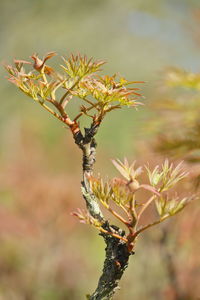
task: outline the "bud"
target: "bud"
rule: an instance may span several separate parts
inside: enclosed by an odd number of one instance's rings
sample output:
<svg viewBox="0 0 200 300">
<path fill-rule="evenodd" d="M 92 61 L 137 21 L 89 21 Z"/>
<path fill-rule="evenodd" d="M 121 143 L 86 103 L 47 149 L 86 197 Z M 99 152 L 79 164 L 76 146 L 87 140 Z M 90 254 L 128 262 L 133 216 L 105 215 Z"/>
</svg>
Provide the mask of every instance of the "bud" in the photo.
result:
<svg viewBox="0 0 200 300">
<path fill-rule="evenodd" d="M 130 180 L 127 184 L 127 185 L 131 192 L 133 192 L 137 191 L 140 187 L 140 185 L 138 181 L 134 179 Z"/>
</svg>

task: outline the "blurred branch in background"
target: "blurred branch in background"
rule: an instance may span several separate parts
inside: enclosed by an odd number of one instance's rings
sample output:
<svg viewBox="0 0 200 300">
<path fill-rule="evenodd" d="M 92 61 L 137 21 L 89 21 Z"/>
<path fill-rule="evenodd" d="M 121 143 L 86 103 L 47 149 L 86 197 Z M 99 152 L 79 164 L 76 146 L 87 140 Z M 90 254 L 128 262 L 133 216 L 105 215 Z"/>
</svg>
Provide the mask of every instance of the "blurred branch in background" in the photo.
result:
<svg viewBox="0 0 200 300">
<path fill-rule="evenodd" d="M 200 133 L 199 126 L 200 100 L 199 102 L 200 79 L 199 73 L 194 73 L 175 68 L 170 68 L 165 71 L 160 89 L 156 99 L 150 104 L 155 114 L 156 122 L 152 121 L 156 126 L 157 135 L 155 136 L 153 145 L 155 152 L 165 156 L 169 156 L 176 160 L 183 159 L 187 162 L 190 173 L 190 179 L 186 186 L 186 190 L 195 190 L 199 194 L 199 182 L 200 175 L 199 171 L 200 155 L 200 148 L 199 139 Z M 185 257 L 181 261 L 182 264 L 180 269 L 179 262 L 174 258 L 173 254 L 179 247 L 179 241 L 181 237 L 181 228 L 185 228 L 192 235 L 197 231 L 200 225 L 198 216 L 200 207 L 199 196 L 193 206 L 194 213 L 188 211 L 183 219 L 183 222 L 177 222 L 176 227 L 176 233 L 174 237 L 174 250 L 170 249 L 171 239 L 174 234 L 171 224 L 164 227 L 159 241 L 161 252 L 169 281 L 169 287 L 167 299 L 179 300 L 180 299 L 196 299 L 200 292 L 197 283 L 200 277 L 199 268 L 199 260 L 196 256 L 196 250 L 199 251 L 199 239 L 195 233 L 192 240 L 188 245 L 188 250 L 182 250 Z M 193 263 L 191 257 L 197 262 Z M 179 231 L 177 226 L 181 226 Z"/>
<path fill-rule="evenodd" d="M 155 145 L 155 149 L 160 153 L 167 155 L 170 155 L 175 158 L 183 159 L 193 166 L 191 175 L 195 177 L 195 183 L 197 188 L 199 184 L 199 178 L 200 148 L 200 142 L 199 138 L 200 134 L 200 119 L 199 121 L 200 105 L 199 97 L 200 91 L 200 74 L 189 72 L 179 69 L 173 69 L 166 71 L 164 80 L 165 92 L 161 94 L 161 98 L 157 101 L 152 102 L 153 109 L 158 111 L 162 119 L 158 115 L 157 120 L 160 120 L 160 127 L 158 133 L 158 138 Z"/>
</svg>

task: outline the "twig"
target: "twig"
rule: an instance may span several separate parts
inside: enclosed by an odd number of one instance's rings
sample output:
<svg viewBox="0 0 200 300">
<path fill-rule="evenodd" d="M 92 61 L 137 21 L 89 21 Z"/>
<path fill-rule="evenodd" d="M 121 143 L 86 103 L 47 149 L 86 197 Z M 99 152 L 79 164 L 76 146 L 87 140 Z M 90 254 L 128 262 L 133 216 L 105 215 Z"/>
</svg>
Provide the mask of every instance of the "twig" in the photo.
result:
<svg viewBox="0 0 200 300">
<path fill-rule="evenodd" d="M 134 238 L 140 234 L 140 233 L 149 228 L 156 225 L 169 218 L 170 217 L 172 216 L 168 214 L 169 215 L 167 215 L 156 221 L 146 225 L 137 230 L 134 235 Z"/>
<path fill-rule="evenodd" d="M 82 78 L 80 77 L 72 86 L 71 88 L 66 91 L 66 92 L 61 98 L 59 102 L 59 103 L 61 106 L 63 102 L 67 96 L 76 86 L 80 81 Z"/>
<path fill-rule="evenodd" d="M 154 194 L 151 198 L 150 196 L 150 199 L 145 203 L 141 209 L 138 214 L 137 221 L 135 226 L 137 226 L 142 215 L 147 208 L 152 202 L 155 198 Z"/>
</svg>

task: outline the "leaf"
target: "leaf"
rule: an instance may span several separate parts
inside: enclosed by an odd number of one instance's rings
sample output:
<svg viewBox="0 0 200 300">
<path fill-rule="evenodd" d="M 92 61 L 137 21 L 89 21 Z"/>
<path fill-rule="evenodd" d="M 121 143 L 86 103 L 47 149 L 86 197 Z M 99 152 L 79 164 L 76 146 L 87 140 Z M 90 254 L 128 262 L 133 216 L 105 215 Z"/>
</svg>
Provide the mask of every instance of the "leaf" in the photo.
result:
<svg viewBox="0 0 200 300">
<path fill-rule="evenodd" d="M 161 196 L 161 194 L 153 187 L 147 184 L 142 184 L 138 187 L 141 188 L 142 188 L 149 191 L 158 196 Z"/>
<path fill-rule="evenodd" d="M 124 163 L 119 160 L 120 159 L 114 160 L 112 160 L 112 162 L 117 169 L 121 174 L 121 175 L 129 181 L 131 181 L 138 177 L 142 172 L 142 167 L 137 167 L 139 168 L 135 169 L 134 168 L 136 162 L 134 161 L 130 166 L 127 159 L 125 157 L 124 162 Z"/>
<path fill-rule="evenodd" d="M 18 64 L 30 64 L 31 66 L 31 62 L 23 60 L 15 59 L 14 60 L 15 65 Z"/>
<path fill-rule="evenodd" d="M 130 179 L 129 176 L 129 174 L 127 166 L 122 163 L 119 159 L 115 160 L 112 160 L 112 162 L 116 168 L 120 173 L 122 176 L 128 180 Z M 126 161 L 125 162 L 126 164 Z"/>
<path fill-rule="evenodd" d="M 55 52 L 51 52 L 47 53 L 44 57 L 43 60 L 45 62 L 53 57 L 57 55 L 57 53 Z"/>
<path fill-rule="evenodd" d="M 74 56 L 73 54 L 67 59 L 63 58 L 63 60 L 65 64 L 65 66 L 60 65 L 68 75 L 72 78 L 78 77 L 82 78 L 85 76 L 87 76 L 100 70 L 100 68 L 104 63 L 105 65 L 105 61 L 93 61 L 92 63 L 92 58 L 88 59 L 87 58 L 86 56 L 82 56 L 79 54 L 80 55 Z"/>
<path fill-rule="evenodd" d="M 101 227 L 102 223 L 101 223 L 96 219 L 90 215 L 88 211 L 82 210 L 78 208 L 77 211 L 71 213 L 71 215 L 77 217 L 79 219 L 80 223 L 82 223 L 94 226 L 94 227 L 99 228 Z"/>
<path fill-rule="evenodd" d="M 150 184 L 155 187 L 159 185 L 160 186 L 159 188 L 160 192 L 166 191 L 173 187 L 177 183 L 188 175 L 188 173 L 183 171 L 182 168 L 182 162 L 178 164 L 174 169 L 173 164 L 170 164 L 168 160 L 165 160 L 165 161 L 161 167 L 161 170 L 159 170 L 159 166 L 156 166 L 153 171 L 149 171 L 151 170 L 146 166 L 147 173 L 149 178 Z"/>
</svg>

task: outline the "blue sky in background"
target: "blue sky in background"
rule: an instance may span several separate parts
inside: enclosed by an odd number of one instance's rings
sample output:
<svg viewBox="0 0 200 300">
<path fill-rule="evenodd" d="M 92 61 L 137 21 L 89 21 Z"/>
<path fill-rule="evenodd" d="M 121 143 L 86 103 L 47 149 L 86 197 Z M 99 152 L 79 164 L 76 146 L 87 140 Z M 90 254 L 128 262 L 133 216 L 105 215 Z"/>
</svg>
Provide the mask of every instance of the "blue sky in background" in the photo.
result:
<svg viewBox="0 0 200 300">
<path fill-rule="evenodd" d="M 154 15 L 144 12 L 135 11 L 135 12 L 130 13 L 129 18 L 129 28 L 132 33 L 141 37 L 147 38 L 158 39 L 163 42 L 172 44 L 175 43 L 179 43 L 188 38 L 187 34 L 183 30 L 182 26 L 179 23 L 172 19 L 161 19 L 157 17 Z"/>
<path fill-rule="evenodd" d="M 146 40 L 150 39 L 152 43 L 159 42 L 161 45 L 160 51 L 162 52 L 164 47 L 165 51 L 169 49 L 168 55 L 170 59 L 170 63 L 179 66 L 183 67 L 192 71 L 196 72 L 200 70 L 200 58 L 199 49 L 197 48 L 193 38 L 191 35 L 192 26 L 195 26 L 195 22 L 192 17 L 191 12 L 188 8 L 186 4 L 182 3 L 182 5 L 176 5 L 174 2 L 173 7 L 166 4 L 165 16 L 159 16 L 155 14 L 150 13 L 146 11 L 138 11 L 136 10 L 129 13 L 127 21 L 128 31 L 134 36 Z"/>
</svg>

